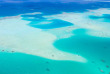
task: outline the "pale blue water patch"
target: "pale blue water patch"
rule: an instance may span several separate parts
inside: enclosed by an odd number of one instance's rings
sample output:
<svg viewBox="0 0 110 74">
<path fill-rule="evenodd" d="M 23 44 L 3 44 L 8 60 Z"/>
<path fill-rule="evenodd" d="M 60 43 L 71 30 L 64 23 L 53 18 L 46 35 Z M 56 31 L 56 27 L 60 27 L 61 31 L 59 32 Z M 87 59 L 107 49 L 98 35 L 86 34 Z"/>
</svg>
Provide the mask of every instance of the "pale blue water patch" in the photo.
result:
<svg viewBox="0 0 110 74">
<path fill-rule="evenodd" d="M 51 29 L 63 27 L 74 25 L 72 23 L 65 21 L 57 19 L 48 20 L 48 19 L 43 17 L 44 14 L 38 14 L 36 15 L 22 15 L 23 19 L 24 20 L 31 21 L 28 25 L 35 28 L 46 29 Z"/>
<path fill-rule="evenodd" d="M 4 52 L 0 52 L 0 74 L 83 74 L 81 73 L 88 74 L 101 74 L 100 71 L 95 68 L 93 68 L 94 66 L 93 64 L 89 65 L 88 64 L 90 63 L 82 63 L 71 61 L 59 61 L 51 60 L 43 58 L 36 56 L 25 54 L 21 53 L 17 53 L 13 52 L 13 53 Z"/>
<path fill-rule="evenodd" d="M 89 18 L 94 20 L 101 19 L 102 19 L 103 22 L 110 22 L 110 14 L 104 14 L 101 16 L 96 16 L 90 15 Z"/>
<path fill-rule="evenodd" d="M 86 33 L 87 30 L 83 29 L 78 29 L 72 32 L 76 35 L 74 35 L 71 37 L 58 40 L 54 42 L 54 45 L 57 49 L 71 53 L 81 55 L 88 59 L 88 60 L 92 62 L 93 61 L 97 63 L 100 65 L 97 66 L 101 67 L 100 66 L 105 69 L 106 69 L 106 67 L 107 63 L 110 67 L 110 38 L 106 38 L 100 37 L 91 36 L 87 34 Z M 102 63 L 101 62 L 100 60 L 102 59 L 106 61 L 106 64 L 100 64 L 98 63 Z M 104 71 L 107 71 L 105 72 L 109 71 L 109 69 Z"/>
<path fill-rule="evenodd" d="M 55 19 L 53 20 L 49 21 L 51 20 L 47 21 L 49 20 L 43 21 L 33 22 L 32 21 L 29 25 L 36 28 L 45 29 L 51 29 L 64 27 L 74 25 L 72 23 L 61 20 Z M 43 24 L 43 22 L 44 22 L 44 23 Z"/>
</svg>

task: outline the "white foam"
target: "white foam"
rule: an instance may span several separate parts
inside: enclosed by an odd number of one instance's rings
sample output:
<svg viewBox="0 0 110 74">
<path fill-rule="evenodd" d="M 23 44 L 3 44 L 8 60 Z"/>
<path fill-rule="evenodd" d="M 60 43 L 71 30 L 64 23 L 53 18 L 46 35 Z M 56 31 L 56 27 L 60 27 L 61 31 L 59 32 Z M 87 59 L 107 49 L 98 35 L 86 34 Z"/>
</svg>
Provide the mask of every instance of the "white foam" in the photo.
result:
<svg viewBox="0 0 110 74">
<path fill-rule="evenodd" d="M 29 25 L 30 21 L 21 20 L 23 19 L 20 17 L 18 18 L 13 18 L 0 20 L 0 47 L 7 50 L 7 51 L 11 50 L 9 51 L 21 52 L 23 53 L 35 55 L 50 59 L 57 60 L 69 60 L 81 62 L 86 62 L 87 60 L 81 56 L 79 56 L 76 54 L 72 54 L 65 52 L 61 51 L 57 49 L 52 45 L 55 40 L 57 39 L 56 36 L 50 33 L 43 31 L 40 29 L 34 28 L 27 25 L 28 23 Z"/>
</svg>

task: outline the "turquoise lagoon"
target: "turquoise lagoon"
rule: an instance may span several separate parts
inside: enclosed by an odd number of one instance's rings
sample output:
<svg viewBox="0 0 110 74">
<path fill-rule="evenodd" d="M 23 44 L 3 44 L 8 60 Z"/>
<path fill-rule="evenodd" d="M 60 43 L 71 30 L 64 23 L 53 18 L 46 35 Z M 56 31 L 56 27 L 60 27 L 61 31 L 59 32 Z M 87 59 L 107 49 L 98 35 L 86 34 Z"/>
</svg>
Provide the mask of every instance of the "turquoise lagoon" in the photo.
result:
<svg viewBox="0 0 110 74">
<path fill-rule="evenodd" d="M 110 4 L 109 2 L 105 2 L 83 3 L 79 3 L 73 2 L 75 3 L 0 3 L 0 74 L 110 74 L 110 21 Z"/>
</svg>

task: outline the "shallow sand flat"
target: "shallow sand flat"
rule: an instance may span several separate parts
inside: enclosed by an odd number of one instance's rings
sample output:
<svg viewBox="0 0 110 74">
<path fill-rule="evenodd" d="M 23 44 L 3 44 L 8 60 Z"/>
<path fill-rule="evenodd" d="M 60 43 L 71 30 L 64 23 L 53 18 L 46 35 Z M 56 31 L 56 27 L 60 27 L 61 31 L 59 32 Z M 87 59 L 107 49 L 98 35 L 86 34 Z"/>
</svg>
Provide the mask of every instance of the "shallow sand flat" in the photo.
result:
<svg viewBox="0 0 110 74">
<path fill-rule="evenodd" d="M 31 15 L 42 14 L 41 12 L 35 12 L 33 13 L 26 13 L 21 15 Z"/>
<path fill-rule="evenodd" d="M 57 35 L 55 36 L 59 39 L 65 38 L 68 38 L 74 35 L 72 32 L 74 30 L 78 29 L 78 27 L 74 27 L 73 25 L 71 26 L 70 26 L 59 28 L 44 30 L 46 31 L 55 35 Z"/>
<path fill-rule="evenodd" d="M 103 14 L 110 14 L 109 11 L 110 13 L 110 10 L 108 9 L 100 8 L 102 9 L 93 10 L 87 11 L 89 12 L 79 13 L 72 13 L 74 12 L 68 13 L 64 12 L 61 14 L 53 15 L 49 16 L 45 16 L 43 17 L 50 19 L 48 18 L 53 19 L 58 19 L 70 22 L 74 24 L 73 27 L 75 27 L 79 28 L 77 27 L 86 29 L 89 31 L 87 33 L 90 35 L 101 37 L 110 37 L 110 32 L 109 34 L 110 28 L 110 24 L 109 26 L 110 22 L 104 22 L 103 19 L 101 19 L 95 20 L 90 18 L 89 16 L 93 15 L 96 16 L 102 16 Z"/>
<path fill-rule="evenodd" d="M 22 17 L 20 17 L 18 18 L 16 18 L 4 19 L 0 21 L 0 46 L 1 50 L 4 49 L 4 51 L 9 51 L 9 52 L 11 51 L 25 53 L 39 56 L 44 57 L 49 59 L 58 60 L 69 60 L 81 62 L 86 62 L 87 60 L 81 56 L 64 52 L 57 49 L 51 44 L 57 39 L 56 36 L 50 33 L 43 31 L 40 29 L 34 28 L 27 25 L 27 24 L 31 22 L 22 20 L 21 21 Z"/>
</svg>

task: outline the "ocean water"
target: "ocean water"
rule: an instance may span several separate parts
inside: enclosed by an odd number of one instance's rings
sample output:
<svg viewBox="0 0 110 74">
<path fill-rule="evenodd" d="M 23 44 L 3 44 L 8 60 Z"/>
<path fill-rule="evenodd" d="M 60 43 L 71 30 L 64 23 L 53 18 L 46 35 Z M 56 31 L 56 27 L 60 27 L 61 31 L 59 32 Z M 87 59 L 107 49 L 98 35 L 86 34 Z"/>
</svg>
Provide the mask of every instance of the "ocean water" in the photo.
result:
<svg viewBox="0 0 110 74">
<path fill-rule="evenodd" d="M 88 62 L 87 64 L 79 63 L 72 61 L 61 61 L 51 60 L 36 56 L 29 55 L 21 53 L 0 53 L 1 57 L 0 62 L 1 60 L 0 65 L 1 65 L 0 68 L 0 73 L 3 74 L 9 74 L 7 73 L 14 74 L 58 74 L 56 73 L 61 74 L 68 74 L 66 73 L 70 74 L 74 73 L 78 74 L 85 73 L 91 74 L 96 73 L 101 73 L 99 72 L 94 72 L 98 70 L 92 70 L 92 68 L 90 68 Z M 93 67 L 93 65 L 90 66 Z"/>
<path fill-rule="evenodd" d="M 100 2 L 80 3 L 75 2 L 71 3 L 51 3 L 47 2 L 37 3 L 28 2 L 26 3 L 0 3 L 0 74 L 110 74 L 110 3 L 108 2 Z"/>
</svg>

